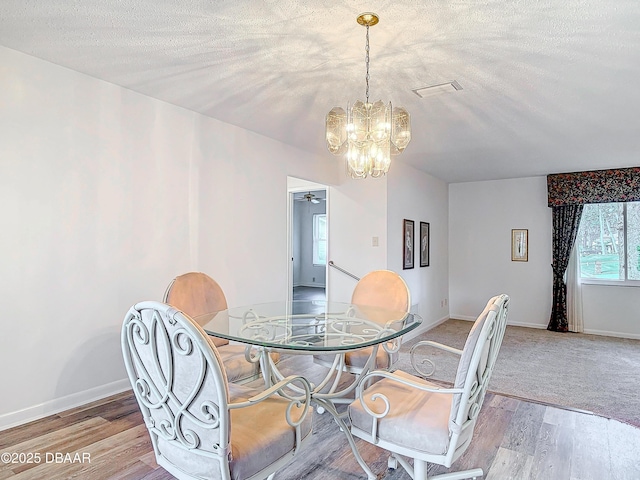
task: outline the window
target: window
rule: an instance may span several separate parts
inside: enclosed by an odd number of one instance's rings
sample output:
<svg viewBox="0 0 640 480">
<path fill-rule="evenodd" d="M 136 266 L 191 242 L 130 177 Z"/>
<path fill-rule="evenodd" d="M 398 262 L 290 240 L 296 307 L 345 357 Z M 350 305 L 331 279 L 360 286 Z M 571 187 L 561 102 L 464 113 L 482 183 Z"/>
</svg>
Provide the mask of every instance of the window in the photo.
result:
<svg viewBox="0 0 640 480">
<path fill-rule="evenodd" d="M 634 284 L 640 285 L 640 202 L 589 204 L 585 205 L 576 242 L 580 261 L 580 278 L 587 281 Z"/>
<path fill-rule="evenodd" d="M 326 265 L 327 249 L 327 233 L 326 214 L 313 214 L 313 265 Z"/>
</svg>

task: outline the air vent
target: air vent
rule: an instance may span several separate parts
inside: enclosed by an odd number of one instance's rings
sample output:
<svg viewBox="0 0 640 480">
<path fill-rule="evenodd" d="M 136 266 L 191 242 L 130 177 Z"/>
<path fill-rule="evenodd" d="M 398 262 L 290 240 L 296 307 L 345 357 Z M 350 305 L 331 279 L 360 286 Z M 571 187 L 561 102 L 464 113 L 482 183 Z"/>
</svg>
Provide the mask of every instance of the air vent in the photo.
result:
<svg viewBox="0 0 640 480">
<path fill-rule="evenodd" d="M 411 90 L 420 98 L 424 98 L 439 94 L 457 91 L 462 89 L 461 85 L 455 80 L 448 82 L 427 86 Z"/>
</svg>

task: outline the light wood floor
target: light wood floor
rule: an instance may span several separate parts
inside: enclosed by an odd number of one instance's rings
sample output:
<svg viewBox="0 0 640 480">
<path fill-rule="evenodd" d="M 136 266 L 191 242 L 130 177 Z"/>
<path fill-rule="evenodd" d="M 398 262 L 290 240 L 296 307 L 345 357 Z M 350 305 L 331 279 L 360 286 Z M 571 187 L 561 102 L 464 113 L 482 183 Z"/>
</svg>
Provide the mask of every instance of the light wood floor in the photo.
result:
<svg viewBox="0 0 640 480">
<path fill-rule="evenodd" d="M 640 480 L 640 429 L 615 421 L 589 414 L 561 409 L 497 395 L 488 394 L 470 447 L 451 470 L 479 467 L 484 470 L 486 479 L 596 480 Z M 0 432 L 0 453 L 21 454 L 40 454 L 40 463 L 0 463 L 0 479 L 22 480 L 27 479 L 169 479 L 174 478 L 155 464 L 149 438 L 136 402 L 131 392 L 121 394 L 18 427 Z M 355 461 L 344 437 L 329 415 L 314 413 L 314 438 L 298 458 L 276 474 L 276 480 L 353 480 L 366 478 Z M 359 451 L 378 477 L 388 480 L 409 480 L 409 475 L 401 469 L 386 470 L 386 452 L 357 439 Z M 430 466 L 430 474 L 448 471 L 438 466 Z M 309 363 L 307 369 L 318 368 Z M 300 356 L 295 360 L 299 368 Z M 68 463 L 55 463 L 57 459 Z"/>
</svg>

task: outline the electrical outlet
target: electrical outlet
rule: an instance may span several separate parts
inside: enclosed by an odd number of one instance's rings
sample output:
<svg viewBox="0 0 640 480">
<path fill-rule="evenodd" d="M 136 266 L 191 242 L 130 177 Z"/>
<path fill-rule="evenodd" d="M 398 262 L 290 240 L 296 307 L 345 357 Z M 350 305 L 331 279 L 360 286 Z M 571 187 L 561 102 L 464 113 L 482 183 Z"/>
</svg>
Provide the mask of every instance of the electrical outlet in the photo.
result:
<svg viewBox="0 0 640 480">
<path fill-rule="evenodd" d="M 448 300 L 446 297 L 444 300 L 444 306 L 447 306 L 448 304 Z"/>
<path fill-rule="evenodd" d="M 373 237 L 372 238 L 372 246 L 375 247 L 379 246 L 379 237 L 375 236 Z"/>
</svg>

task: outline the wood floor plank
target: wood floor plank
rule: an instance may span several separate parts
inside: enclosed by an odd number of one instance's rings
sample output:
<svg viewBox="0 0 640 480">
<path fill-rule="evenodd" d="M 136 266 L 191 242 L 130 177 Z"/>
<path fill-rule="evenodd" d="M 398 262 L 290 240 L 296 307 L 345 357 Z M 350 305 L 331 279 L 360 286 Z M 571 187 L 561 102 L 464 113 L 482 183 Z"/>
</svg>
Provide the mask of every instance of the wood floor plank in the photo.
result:
<svg viewBox="0 0 640 480">
<path fill-rule="evenodd" d="M 575 424 L 575 433 L 570 476 L 570 480 L 605 480 L 611 478 L 611 454 L 609 446 L 609 442 L 606 434 L 608 420 L 595 415 L 576 415 Z"/>
<path fill-rule="evenodd" d="M 129 415 L 110 422 L 106 421 L 100 417 L 83 421 L 74 426 L 65 428 L 56 433 L 50 433 L 42 437 L 17 445 L 14 451 L 29 452 L 38 452 L 43 459 L 50 457 L 54 458 L 60 453 L 64 454 L 77 452 L 84 453 L 91 453 L 90 446 L 102 440 L 107 440 L 120 433 L 129 431 L 142 423 L 141 416 L 137 415 Z M 38 465 L 32 463 L 20 465 L 12 469 L 16 473 L 21 473 Z M 90 423 L 98 422 L 94 425 Z"/>
<path fill-rule="evenodd" d="M 84 411 L 94 409 L 98 407 L 110 408 L 121 403 L 120 400 L 128 401 L 133 398 L 131 388 L 118 394 L 115 394 L 109 397 L 101 399 L 58 413 L 58 416 L 62 418 L 68 417 L 79 414 Z"/>
<path fill-rule="evenodd" d="M 548 424 L 555 425 L 561 425 L 565 428 L 575 428 L 576 419 L 578 416 L 577 412 L 570 410 L 561 409 L 556 407 L 547 406 L 543 418 L 543 422 Z"/>
<path fill-rule="evenodd" d="M 484 405 L 482 410 L 478 418 L 472 441 L 473 448 L 468 449 L 466 453 L 452 465 L 451 471 L 482 468 L 484 472 L 488 471 L 497 454 L 511 423 L 514 412 L 510 410 L 503 410 L 499 411 L 490 404 L 494 403 L 488 398 L 489 405 Z"/>
<path fill-rule="evenodd" d="M 347 480 L 361 480 L 364 474 L 354 457 L 349 446 L 345 435 L 341 433 L 338 426 L 328 412 L 321 415 L 314 413 L 314 431 L 311 442 L 301 453 L 301 456 L 278 472 L 277 479 L 284 478 L 312 480 L 332 480 L 337 478 Z M 386 457 L 382 450 L 356 438 L 360 453 L 372 470 L 377 473 L 381 473 L 386 470 Z"/>
<path fill-rule="evenodd" d="M 119 398 L 110 404 L 103 404 L 94 406 L 90 408 L 78 410 L 73 414 L 66 415 L 61 417 L 71 422 L 93 417 L 100 416 L 106 420 L 113 420 L 134 414 L 138 416 L 140 421 L 142 418 L 137 401 L 136 401 L 132 391 L 129 391 L 128 396 Z"/>
<path fill-rule="evenodd" d="M 543 423 L 541 427 L 532 463 L 531 476 L 531 480 L 565 480 L 569 478 L 570 474 L 573 444 L 573 428 L 561 425 L 554 425 L 547 423 Z"/>
<path fill-rule="evenodd" d="M 127 468 L 117 472 L 117 478 L 120 480 L 137 480 L 149 474 L 155 470 L 155 469 L 148 465 L 148 464 L 141 461 L 136 461 Z M 102 474 L 102 471 L 99 472 Z"/>
<path fill-rule="evenodd" d="M 15 478 L 15 475 L 13 471 L 9 469 L 5 469 L 7 470 L 0 471 L 0 480 L 3 480 L 11 478 Z"/>
<path fill-rule="evenodd" d="M 609 451 L 611 463 L 611 478 L 618 480 L 636 480 L 640 479 L 640 441 L 637 435 L 637 428 L 627 424 L 613 420 L 606 421 L 606 433 L 609 446 Z"/>
<path fill-rule="evenodd" d="M 485 480 L 525 480 L 531 478 L 531 469 L 533 457 L 525 453 L 501 447 L 498 451 L 491 466 L 485 474 Z"/>
<path fill-rule="evenodd" d="M 141 477 L 140 476 L 140 480 L 174 480 L 174 477 L 161 468 L 157 469 Z"/>
<path fill-rule="evenodd" d="M 139 460 L 145 463 L 154 469 L 158 469 L 158 466 L 155 459 L 155 455 L 153 451 L 152 450 L 147 453 L 141 456 Z"/>
<path fill-rule="evenodd" d="M 14 446 L 18 444 L 49 433 L 53 433 L 70 425 L 73 423 L 57 415 L 53 415 L 48 417 L 12 428 L 1 432 L 0 437 L 0 450 L 4 451 L 8 446 Z"/>
<path fill-rule="evenodd" d="M 513 414 L 508 430 L 505 435 L 504 440 L 501 446 L 508 450 L 520 452 L 533 457 L 546 406 L 545 407 L 539 404 L 520 402 L 517 409 Z"/>
<path fill-rule="evenodd" d="M 60 448 L 68 449 L 68 445 L 73 445 L 77 439 L 87 435 L 91 436 L 110 424 L 100 417 L 95 417 L 78 423 L 67 426 L 58 430 L 41 435 L 19 443 L 13 446 L 3 449 L 3 452 L 14 454 L 32 456 L 23 463 L 0 463 L 0 471 L 9 470 L 16 474 L 36 467 L 47 460 L 47 454 L 51 455 L 55 458 L 55 452 L 61 452 Z M 70 450 L 65 450 L 65 454 Z"/>
<path fill-rule="evenodd" d="M 515 412 L 519 404 L 519 400 L 514 398 L 508 397 L 501 395 L 496 395 L 488 393 L 485 400 L 485 404 L 493 407 Z"/>
<path fill-rule="evenodd" d="M 138 461 L 139 456 L 149 451 L 151 445 L 145 424 L 133 428 L 92 444 L 81 452 L 77 452 L 83 454 L 88 452 L 90 461 L 67 463 L 44 463 L 19 474 L 15 476 L 15 480 L 36 480 L 44 478 L 50 479 L 63 478 L 67 479 L 80 478 L 113 478 L 120 472 L 127 470 L 130 466 Z M 67 452 L 71 454 L 76 452 Z"/>
</svg>

